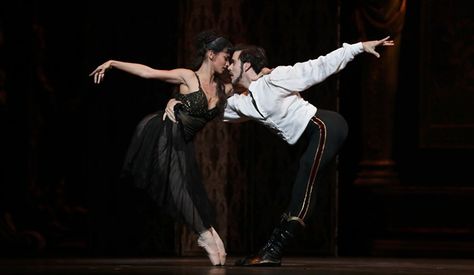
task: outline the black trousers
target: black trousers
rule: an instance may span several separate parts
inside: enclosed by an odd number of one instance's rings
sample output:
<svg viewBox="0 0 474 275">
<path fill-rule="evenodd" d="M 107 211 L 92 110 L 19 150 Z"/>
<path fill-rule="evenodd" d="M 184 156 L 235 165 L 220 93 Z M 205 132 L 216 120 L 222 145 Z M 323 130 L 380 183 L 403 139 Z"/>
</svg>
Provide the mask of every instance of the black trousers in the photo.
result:
<svg viewBox="0 0 474 275">
<path fill-rule="evenodd" d="M 300 158 L 299 167 L 292 191 L 292 195 L 289 207 L 286 212 L 291 216 L 299 218 L 304 221 L 310 216 L 312 210 L 315 206 L 315 195 L 328 166 L 335 157 L 342 146 L 347 136 L 348 131 L 348 127 L 344 118 L 336 112 L 318 109 L 316 114 L 309 122 L 303 134 L 296 144 L 303 143 L 305 148 Z"/>
</svg>

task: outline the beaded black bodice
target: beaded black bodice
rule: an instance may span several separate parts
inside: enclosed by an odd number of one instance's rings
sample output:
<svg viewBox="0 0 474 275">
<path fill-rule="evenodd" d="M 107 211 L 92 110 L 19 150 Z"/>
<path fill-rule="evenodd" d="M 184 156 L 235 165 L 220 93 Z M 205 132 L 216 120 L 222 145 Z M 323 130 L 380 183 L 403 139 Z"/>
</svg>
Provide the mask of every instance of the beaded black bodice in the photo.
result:
<svg viewBox="0 0 474 275">
<path fill-rule="evenodd" d="M 217 107 L 211 108 L 213 109 L 208 109 L 208 103 L 207 98 L 203 90 L 200 88 L 199 90 L 188 94 L 178 94 L 176 97 L 177 100 L 181 101 L 182 105 L 180 108 L 187 113 L 192 116 L 202 117 L 210 120 L 214 118 L 218 113 Z"/>
<path fill-rule="evenodd" d="M 187 140 L 192 139 L 197 132 L 204 127 L 207 122 L 215 118 L 219 113 L 217 106 L 211 109 L 208 109 L 208 101 L 206 96 L 201 86 L 199 78 L 196 73 L 197 80 L 198 78 L 199 88 L 197 91 L 187 94 L 178 94 L 174 97 L 182 103 L 175 106 L 176 115 L 178 119 L 182 124 L 185 134 Z"/>
</svg>

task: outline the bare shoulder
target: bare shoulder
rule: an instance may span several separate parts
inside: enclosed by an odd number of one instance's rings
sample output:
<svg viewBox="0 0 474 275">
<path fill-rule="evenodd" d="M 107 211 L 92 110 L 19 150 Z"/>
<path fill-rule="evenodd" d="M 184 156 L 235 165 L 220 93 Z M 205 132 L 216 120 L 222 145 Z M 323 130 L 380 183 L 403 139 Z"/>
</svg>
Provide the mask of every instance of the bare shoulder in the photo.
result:
<svg viewBox="0 0 474 275">
<path fill-rule="evenodd" d="M 191 70 L 186 68 L 179 68 L 176 70 L 179 70 L 181 74 L 185 77 L 193 77 L 194 75 L 194 71 Z"/>
<path fill-rule="evenodd" d="M 167 71 L 170 72 L 170 73 L 180 77 L 183 79 L 185 79 L 189 78 L 193 75 L 193 71 L 189 69 L 183 68 L 177 68 Z"/>
<path fill-rule="evenodd" d="M 183 79 L 183 83 L 179 86 L 179 92 L 182 94 L 187 94 L 198 89 L 199 85 L 194 71 L 187 69 L 182 68 L 178 70 L 180 70 L 180 74 Z"/>
</svg>

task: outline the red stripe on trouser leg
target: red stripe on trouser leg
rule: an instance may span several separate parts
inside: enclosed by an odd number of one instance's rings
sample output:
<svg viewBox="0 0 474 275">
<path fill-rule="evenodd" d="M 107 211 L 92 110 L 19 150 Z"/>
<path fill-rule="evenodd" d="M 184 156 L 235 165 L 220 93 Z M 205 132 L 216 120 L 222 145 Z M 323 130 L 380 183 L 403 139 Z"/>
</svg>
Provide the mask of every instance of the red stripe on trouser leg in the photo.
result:
<svg viewBox="0 0 474 275">
<path fill-rule="evenodd" d="M 312 196 L 312 192 L 317 174 L 324 150 L 325 146 L 327 133 L 326 126 L 324 122 L 315 116 L 310 120 L 319 127 L 320 133 L 319 144 L 314 157 L 313 162 L 311 169 L 310 175 L 307 182 L 306 187 L 304 198 L 301 210 L 299 212 L 298 217 L 303 220 L 304 220 L 309 209 L 311 201 Z"/>
</svg>

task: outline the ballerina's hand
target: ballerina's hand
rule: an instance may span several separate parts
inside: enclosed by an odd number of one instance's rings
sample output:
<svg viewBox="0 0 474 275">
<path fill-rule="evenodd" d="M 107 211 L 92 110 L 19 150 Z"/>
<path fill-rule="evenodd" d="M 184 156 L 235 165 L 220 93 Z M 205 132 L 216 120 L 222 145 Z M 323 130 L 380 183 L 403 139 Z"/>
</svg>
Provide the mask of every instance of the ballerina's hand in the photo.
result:
<svg viewBox="0 0 474 275">
<path fill-rule="evenodd" d="M 98 84 L 102 82 L 104 78 L 105 74 L 105 72 L 111 68 L 110 61 L 108 61 L 99 66 L 91 73 L 88 75 L 94 77 L 94 83 Z"/>
</svg>

